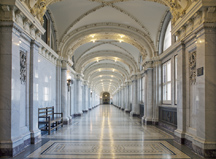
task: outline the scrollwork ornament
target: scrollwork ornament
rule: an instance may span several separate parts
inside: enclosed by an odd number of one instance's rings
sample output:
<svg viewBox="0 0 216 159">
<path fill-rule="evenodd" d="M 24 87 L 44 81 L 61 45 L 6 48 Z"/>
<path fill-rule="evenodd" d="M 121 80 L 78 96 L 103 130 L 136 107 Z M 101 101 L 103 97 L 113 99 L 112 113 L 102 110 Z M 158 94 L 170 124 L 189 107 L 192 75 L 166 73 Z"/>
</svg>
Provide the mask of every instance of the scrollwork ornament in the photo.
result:
<svg viewBox="0 0 216 159">
<path fill-rule="evenodd" d="M 26 69 L 27 65 L 27 53 L 23 51 L 20 51 L 20 76 L 21 84 L 25 83 L 26 82 L 27 68 Z"/>
<path fill-rule="evenodd" d="M 196 52 L 194 52 L 190 54 L 189 61 L 190 68 L 192 69 L 196 67 Z"/>
</svg>

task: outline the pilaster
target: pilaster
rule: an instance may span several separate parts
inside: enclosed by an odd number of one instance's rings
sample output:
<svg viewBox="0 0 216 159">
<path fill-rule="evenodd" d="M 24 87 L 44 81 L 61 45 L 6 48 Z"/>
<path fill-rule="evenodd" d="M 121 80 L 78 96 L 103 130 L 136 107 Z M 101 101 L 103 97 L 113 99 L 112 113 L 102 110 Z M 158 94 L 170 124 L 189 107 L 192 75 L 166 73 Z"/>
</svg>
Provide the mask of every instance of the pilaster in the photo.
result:
<svg viewBox="0 0 216 159">
<path fill-rule="evenodd" d="M 131 79 L 132 81 L 132 109 L 130 113 L 131 116 L 138 116 L 139 114 L 138 98 L 138 90 L 137 92 L 138 88 L 137 79 L 137 75 L 133 75 Z"/>
</svg>

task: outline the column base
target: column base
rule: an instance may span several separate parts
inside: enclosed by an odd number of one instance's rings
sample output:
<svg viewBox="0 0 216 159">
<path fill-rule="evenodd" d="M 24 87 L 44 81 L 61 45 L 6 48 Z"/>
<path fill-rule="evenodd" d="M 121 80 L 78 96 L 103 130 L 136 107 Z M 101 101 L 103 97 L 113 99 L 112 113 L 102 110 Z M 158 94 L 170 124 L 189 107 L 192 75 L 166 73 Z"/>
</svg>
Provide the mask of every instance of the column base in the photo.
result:
<svg viewBox="0 0 216 159">
<path fill-rule="evenodd" d="M 63 119 L 63 125 L 68 125 L 70 121 L 68 117 L 64 118 Z"/>
<path fill-rule="evenodd" d="M 37 131 L 31 132 L 30 136 L 31 134 L 31 144 L 36 144 L 40 142 L 41 142 L 41 131 L 38 129 Z"/>
<path fill-rule="evenodd" d="M 28 134 L 23 137 L 20 138 L 15 140 L 4 141 L 0 141 L 0 145 L 1 145 L 0 149 L 0 153 L 1 157 L 13 157 L 19 154 L 24 151 L 25 151 L 25 148 L 29 146 L 31 143 L 31 136 L 29 132 Z M 39 136 L 38 139 L 40 138 Z"/>
<path fill-rule="evenodd" d="M 216 142 L 205 142 L 203 139 L 197 138 L 195 136 L 184 133 L 180 130 L 175 130 L 174 134 L 175 140 L 177 143 L 185 145 L 199 155 L 206 158 L 216 158 Z"/>
<path fill-rule="evenodd" d="M 134 112 L 130 112 L 130 116 L 133 117 L 140 117 L 140 114 Z"/>
<path fill-rule="evenodd" d="M 89 111 L 87 110 L 83 110 L 83 113 L 87 113 Z"/>
<path fill-rule="evenodd" d="M 127 113 L 130 113 L 130 110 L 127 109 L 123 110 Z"/>
<path fill-rule="evenodd" d="M 164 123 L 162 122 L 158 122 L 158 126 L 169 131 L 174 133 L 174 132 L 177 128 L 176 127 L 169 124 Z"/>
<path fill-rule="evenodd" d="M 74 117 L 77 117 L 82 116 L 83 113 L 78 113 L 74 114 Z"/>
<path fill-rule="evenodd" d="M 153 125 L 152 119 L 145 118 L 144 120 L 144 124 L 147 125 Z"/>
</svg>

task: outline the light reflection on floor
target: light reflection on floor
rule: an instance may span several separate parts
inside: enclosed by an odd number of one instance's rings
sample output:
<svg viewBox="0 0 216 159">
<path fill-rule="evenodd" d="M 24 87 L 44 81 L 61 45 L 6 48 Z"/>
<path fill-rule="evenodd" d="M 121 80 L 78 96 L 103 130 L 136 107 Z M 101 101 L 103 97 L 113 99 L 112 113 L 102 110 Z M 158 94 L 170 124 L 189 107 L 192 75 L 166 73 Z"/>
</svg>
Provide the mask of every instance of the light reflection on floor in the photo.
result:
<svg viewBox="0 0 216 159">
<path fill-rule="evenodd" d="M 124 159 L 131 158 L 129 159 L 154 158 L 166 159 L 177 158 L 181 159 L 188 158 L 199 158 L 188 149 L 173 142 L 173 136 L 154 126 L 141 126 L 139 118 L 133 118 L 124 112 L 111 105 L 101 105 L 81 117 L 73 119 L 73 125 L 65 126 L 57 131 L 52 132 L 51 135 L 43 135 L 43 141 L 48 140 L 45 144 L 26 156 L 28 158 L 51 158 L 53 159 L 58 158 L 85 159 L 83 158 L 94 159 Z"/>
</svg>

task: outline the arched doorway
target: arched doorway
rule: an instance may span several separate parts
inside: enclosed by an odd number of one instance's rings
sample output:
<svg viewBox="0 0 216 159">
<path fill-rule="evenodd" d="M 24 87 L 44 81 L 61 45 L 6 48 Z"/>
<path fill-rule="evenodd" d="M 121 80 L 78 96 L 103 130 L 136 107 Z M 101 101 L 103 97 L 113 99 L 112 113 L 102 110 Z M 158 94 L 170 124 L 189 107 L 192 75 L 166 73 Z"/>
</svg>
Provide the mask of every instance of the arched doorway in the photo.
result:
<svg viewBox="0 0 216 159">
<path fill-rule="evenodd" d="M 106 92 L 105 92 L 104 91 L 102 100 L 103 104 L 110 104 L 110 93 Z"/>
</svg>

